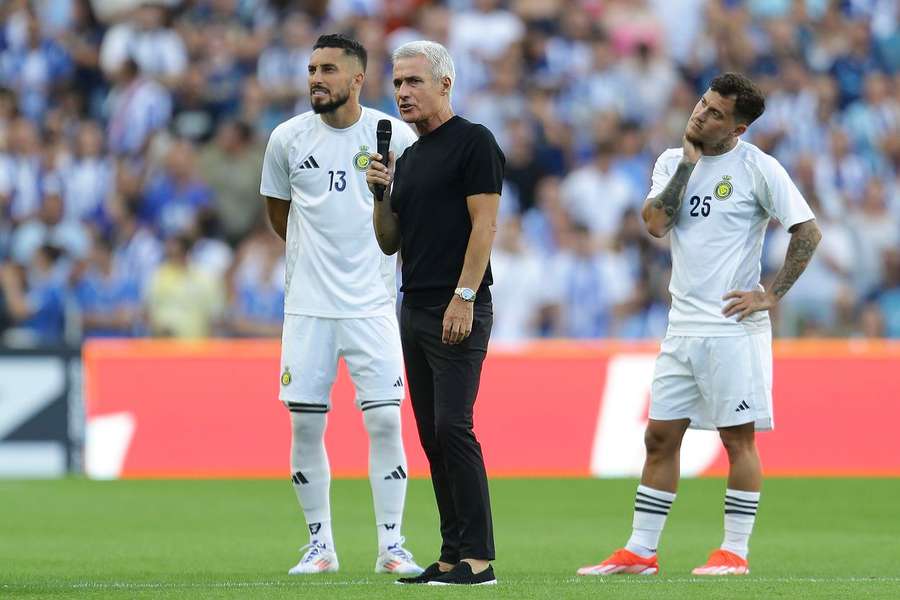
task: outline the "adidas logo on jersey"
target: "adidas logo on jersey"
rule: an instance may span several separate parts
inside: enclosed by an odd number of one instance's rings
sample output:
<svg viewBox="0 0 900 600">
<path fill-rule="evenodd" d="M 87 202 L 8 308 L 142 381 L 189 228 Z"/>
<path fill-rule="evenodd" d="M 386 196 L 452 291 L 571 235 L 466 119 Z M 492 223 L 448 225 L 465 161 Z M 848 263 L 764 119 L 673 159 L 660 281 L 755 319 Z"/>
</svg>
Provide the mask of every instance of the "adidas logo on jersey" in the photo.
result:
<svg viewBox="0 0 900 600">
<path fill-rule="evenodd" d="M 394 388 L 402 388 L 403 386 L 402 378 L 400 377 L 398 377 L 398 378 L 393 385 Z"/>
<path fill-rule="evenodd" d="M 316 169 L 320 168 L 313 155 L 310 155 L 297 169 Z"/>
<path fill-rule="evenodd" d="M 407 476 L 402 466 L 398 465 L 394 471 L 392 471 L 390 475 L 384 477 L 385 480 L 389 480 L 393 479 L 397 480 L 402 479 L 406 479 Z"/>
<path fill-rule="evenodd" d="M 750 407 L 746 401 L 742 401 L 741 403 L 735 411 L 735 412 L 739 412 L 750 409 Z"/>
</svg>

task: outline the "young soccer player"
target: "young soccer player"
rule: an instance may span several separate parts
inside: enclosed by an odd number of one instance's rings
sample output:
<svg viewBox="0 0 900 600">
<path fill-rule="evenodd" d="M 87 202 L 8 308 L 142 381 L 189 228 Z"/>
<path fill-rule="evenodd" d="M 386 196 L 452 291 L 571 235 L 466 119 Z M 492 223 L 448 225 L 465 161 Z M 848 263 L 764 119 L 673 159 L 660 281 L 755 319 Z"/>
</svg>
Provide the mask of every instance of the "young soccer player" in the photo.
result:
<svg viewBox="0 0 900 600">
<path fill-rule="evenodd" d="M 276 232 L 286 241 L 287 262 L 280 398 L 290 412 L 292 427 L 291 467 L 293 484 L 309 528 L 310 541 L 299 563 L 289 571 L 291 575 L 338 571 L 338 562 L 332 534 L 329 496 L 330 470 L 323 438 L 339 356 L 345 360 L 356 388 L 356 400 L 370 438 L 369 471 L 374 503 L 379 549 L 374 571 L 415 576 L 422 571 L 402 544 L 401 523 L 407 483 L 407 464 L 401 438 L 400 404 L 404 394 L 404 369 L 395 305 L 395 258 L 384 256 L 377 245 L 371 222 L 373 199 L 364 177 L 376 145 L 377 122 L 389 116 L 360 105 L 359 96 L 365 77 L 367 53 L 360 43 L 340 35 L 324 35 L 317 40 L 308 66 L 311 110 L 280 124 L 270 136 L 263 166 L 261 192 L 266 198 L 268 215 Z M 404 122 L 394 119 L 391 148 L 399 157 L 417 138 Z"/>
<path fill-rule="evenodd" d="M 741 74 L 727 73 L 716 77 L 696 105 L 685 130 L 682 147 L 666 150 L 657 160 L 652 177 L 652 187 L 641 214 L 651 236 L 662 237 L 671 231 L 672 273 L 670 288 L 672 299 L 668 330 L 656 363 L 645 441 L 647 456 L 634 504 L 633 532 L 626 545 L 599 564 L 578 569 L 580 575 L 653 574 L 658 573 L 657 549 L 666 518 L 676 498 L 681 440 L 689 427 L 718 430 L 728 455 L 729 472 L 724 501 L 724 540 L 703 565 L 693 570 L 694 575 L 749 574 L 748 544 L 760 501 L 761 467 L 755 443 L 755 431 L 773 429 L 771 327 L 768 313 L 804 271 L 821 237 L 809 206 L 778 161 L 739 138 L 764 110 L 764 99 L 758 88 Z M 775 217 L 792 235 L 783 266 L 768 291 L 760 285 L 760 255 L 769 217 Z"/>
</svg>

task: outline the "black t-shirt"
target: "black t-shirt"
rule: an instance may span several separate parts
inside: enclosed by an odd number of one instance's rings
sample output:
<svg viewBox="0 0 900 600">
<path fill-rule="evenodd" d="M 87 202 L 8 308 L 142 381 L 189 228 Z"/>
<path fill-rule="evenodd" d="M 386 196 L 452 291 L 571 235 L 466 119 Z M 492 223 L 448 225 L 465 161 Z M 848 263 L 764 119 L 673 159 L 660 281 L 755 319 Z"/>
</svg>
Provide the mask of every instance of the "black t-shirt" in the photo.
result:
<svg viewBox="0 0 900 600">
<path fill-rule="evenodd" d="M 401 235 L 402 288 L 405 303 L 412 306 L 428 306 L 449 302 L 461 274 L 472 225 L 466 198 L 480 193 L 499 194 L 502 189 L 505 158 L 490 131 L 482 125 L 473 123 L 455 115 L 435 130 L 419 138 L 397 161 L 391 198 L 392 209 L 398 215 Z M 489 263 L 477 292 L 476 303 L 490 302 L 491 269 Z"/>
</svg>

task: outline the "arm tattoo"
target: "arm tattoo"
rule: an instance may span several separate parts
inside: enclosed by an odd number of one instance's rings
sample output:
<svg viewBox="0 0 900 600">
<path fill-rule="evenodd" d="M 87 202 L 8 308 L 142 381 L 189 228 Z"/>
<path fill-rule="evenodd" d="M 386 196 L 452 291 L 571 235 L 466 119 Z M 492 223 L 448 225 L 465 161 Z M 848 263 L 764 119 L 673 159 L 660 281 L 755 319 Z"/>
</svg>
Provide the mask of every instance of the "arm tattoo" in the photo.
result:
<svg viewBox="0 0 900 600">
<path fill-rule="evenodd" d="M 674 226 L 681 208 L 686 189 L 687 184 L 695 165 L 683 161 L 679 163 L 676 171 L 663 191 L 653 199 L 652 206 L 654 209 L 664 211 L 666 215 L 666 230 L 670 229 Z"/>
<path fill-rule="evenodd" d="M 793 233 L 788 247 L 784 264 L 777 274 L 772 287 L 772 291 L 778 299 L 782 298 L 803 272 L 810 261 L 821 238 L 821 233 L 814 221 L 808 221 L 799 225 Z"/>
</svg>

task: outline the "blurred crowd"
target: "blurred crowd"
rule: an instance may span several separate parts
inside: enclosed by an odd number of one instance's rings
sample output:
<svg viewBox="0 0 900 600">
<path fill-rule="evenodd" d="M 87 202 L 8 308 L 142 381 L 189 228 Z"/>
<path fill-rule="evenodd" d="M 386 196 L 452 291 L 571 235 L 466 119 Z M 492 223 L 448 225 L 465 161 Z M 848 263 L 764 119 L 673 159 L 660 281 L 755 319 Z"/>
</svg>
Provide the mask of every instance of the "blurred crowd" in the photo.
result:
<svg viewBox="0 0 900 600">
<path fill-rule="evenodd" d="M 3 0 L 0 10 L 0 342 L 9 345 L 77 343 L 86 336 L 278 336 L 282 319 L 284 248 L 266 224 L 258 192 L 261 161 L 268 134 L 279 122 L 309 108 L 306 74 L 309 51 L 319 33 L 342 31 L 359 39 L 370 52 L 363 104 L 396 115 L 390 80 L 390 51 L 408 40 L 429 39 L 446 44 L 458 66 L 452 101 L 457 112 L 492 129 L 507 157 L 507 174 L 494 253 L 495 340 L 512 342 L 538 337 L 599 338 L 654 338 L 665 334 L 670 264 L 666 243 L 646 236 L 639 217 L 654 160 L 664 148 L 679 145 L 689 113 L 713 76 L 729 69 L 752 75 L 767 94 L 767 111 L 744 137 L 784 163 L 817 215 L 824 239 L 807 271 L 777 308 L 776 336 L 900 336 L 900 7 L 893 0 L 35 0 Z M 764 247 L 763 276 L 770 280 L 783 259 L 789 236 L 774 222 Z"/>
</svg>

